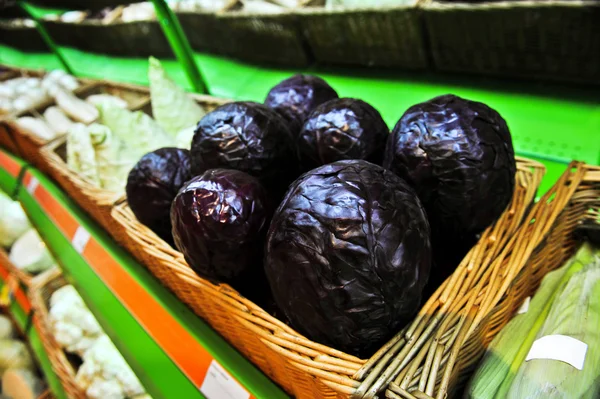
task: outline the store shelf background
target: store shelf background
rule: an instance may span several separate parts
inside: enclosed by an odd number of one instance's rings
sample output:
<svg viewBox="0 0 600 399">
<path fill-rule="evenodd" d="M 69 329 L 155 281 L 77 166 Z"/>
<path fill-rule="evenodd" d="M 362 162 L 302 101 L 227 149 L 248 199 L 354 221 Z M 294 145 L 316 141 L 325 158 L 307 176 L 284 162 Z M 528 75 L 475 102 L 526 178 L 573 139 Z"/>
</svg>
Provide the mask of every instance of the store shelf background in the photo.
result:
<svg viewBox="0 0 600 399">
<path fill-rule="evenodd" d="M 517 154 L 543 161 L 549 170 L 540 189 L 541 194 L 556 180 L 568 162 L 574 158 L 592 164 L 600 164 L 600 89 L 592 87 L 578 87 L 561 84 L 513 82 L 476 77 L 469 78 L 437 75 L 426 73 L 396 73 L 355 69 L 325 69 L 287 70 L 259 67 L 205 54 L 195 54 L 195 58 L 205 77 L 210 94 L 221 97 L 262 102 L 270 88 L 283 79 L 299 72 L 315 73 L 326 79 L 338 92 L 340 96 L 360 98 L 370 103 L 380 111 L 387 124 L 392 128 L 404 111 L 413 104 L 447 93 L 453 93 L 474 100 L 484 102 L 498 110 L 507 121 L 511 130 Z M 102 55 L 86 53 L 73 49 L 63 49 L 63 53 L 76 74 L 87 77 L 101 78 L 147 85 L 147 60 L 109 57 Z M 0 63 L 17 66 L 52 69 L 60 66 L 54 55 L 26 53 L 0 45 Z M 165 64 L 169 74 L 183 87 L 190 91 L 190 85 L 184 73 L 175 60 L 165 60 Z"/>
</svg>

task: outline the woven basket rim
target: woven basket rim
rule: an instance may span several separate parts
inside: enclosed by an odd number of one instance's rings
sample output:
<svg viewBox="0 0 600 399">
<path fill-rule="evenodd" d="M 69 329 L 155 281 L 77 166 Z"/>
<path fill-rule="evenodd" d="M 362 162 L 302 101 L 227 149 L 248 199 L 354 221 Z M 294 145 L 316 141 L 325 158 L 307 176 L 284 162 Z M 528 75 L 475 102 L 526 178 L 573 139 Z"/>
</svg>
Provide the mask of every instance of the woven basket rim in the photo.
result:
<svg viewBox="0 0 600 399">
<path fill-rule="evenodd" d="M 378 13 L 383 14 L 394 11 L 411 10 L 417 9 L 419 4 L 425 0 L 413 0 L 413 4 L 406 4 L 391 6 L 379 7 L 371 6 L 356 8 L 336 8 L 314 7 L 309 7 L 294 9 L 294 13 L 302 16 L 313 15 L 317 16 L 324 15 L 341 15 L 346 14 L 351 15 L 365 13 Z"/>
<path fill-rule="evenodd" d="M 480 3 L 456 2 L 443 2 L 432 0 L 424 0 L 420 7 L 426 10 L 437 10 L 441 11 L 452 10 L 485 10 L 526 9 L 531 8 L 536 9 L 558 7 L 572 8 L 591 7 L 600 7 L 600 3 L 596 0 L 512 0 L 493 2 Z"/>
</svg>

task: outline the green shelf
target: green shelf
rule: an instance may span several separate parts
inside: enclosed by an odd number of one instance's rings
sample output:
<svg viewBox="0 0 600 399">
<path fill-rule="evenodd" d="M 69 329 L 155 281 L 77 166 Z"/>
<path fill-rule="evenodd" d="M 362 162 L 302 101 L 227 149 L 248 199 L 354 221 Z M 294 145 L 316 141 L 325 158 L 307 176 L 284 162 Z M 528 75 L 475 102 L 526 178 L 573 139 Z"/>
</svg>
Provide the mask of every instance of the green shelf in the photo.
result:
<svg viewBox="0 0 600 399">
<path fill-rule="evenodd" d="M 287 397 L 284 392 L 227 343 L 119 246 L 46 177 L 32 167 L 28 167 L 22 177 L 17 196 L 35 226 L 60 265 L 68 282 L 74 285 L 107 334 L 121 352 L 153 399 L 167 398 L 198 398 L 219 399 L 235 393 L 234 397 L 282 399 Z M 0 185 L 5 180 L 13 180 L 20 174 L 0 173 Z M 1 172 L 8 157 L 0 165 Z"/>
<path fill-rule="evenodd" d="M 293 74 L 302 72 L 318 74 L 327 80 L 341 96 L 362 98 L 378 109 L 389 126 L 393 127 L 404 111 L 412 105 L 446 93 L 453 93 L 473 100 L 485 102 L 499 111 L 507 121 L 511 130 L 517 154 L 543 162 L 548 170 L 540 188 L 540 193 L 545 192 L 556 180 L 570 161 L 574 159 L 600 165 L 600 89 L 596 87 L 576 86 L 548 83 L 502 80 L 488 78 L 428 73 L 395 73 L 388 71 L 364 69 L 343 69 L 314 67 L 304 70 L 286 70 L 261 67 L 205 54 L 195 54 L 196 61 L 201 68 L 210 93 L 215 96 L 262 102 L 270 88 L 283 79 Z M 147 60 L 118 58 L 92 54 L 65 48 L 63 53 L 76 72 L 85 76 L 147 84 Z M 14 49 L 7 51 L 0 46 L 0 62 L 16 65 L 30 65 L 36 60 L 40 66 L 51 67 L 55 63 L 45 64 L 48 59 L 37 55 L 24 56 Z M 191 88 L 181 67 L 174 61 L 167 60 L 166 65 L 172 77 L 187 90 Z"/>
</svg>

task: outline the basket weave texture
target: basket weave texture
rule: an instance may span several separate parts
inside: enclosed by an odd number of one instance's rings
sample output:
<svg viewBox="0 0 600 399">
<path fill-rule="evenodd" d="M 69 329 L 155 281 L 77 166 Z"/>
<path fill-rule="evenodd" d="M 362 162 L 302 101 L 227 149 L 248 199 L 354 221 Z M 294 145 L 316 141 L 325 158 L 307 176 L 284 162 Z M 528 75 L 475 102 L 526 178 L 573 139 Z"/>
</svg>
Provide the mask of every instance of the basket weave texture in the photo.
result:
<svg viewBox="0 0 600 399">
<path fill-rule="evenodd" d="M 58 268 L 53 268 L 34 280 L 29 292 L 29 296 L 34 313 L 33 320 L 34 325 L 39 334 L 40 339 L 50 361 L 53 370 L 59 379 L 67 396 L 71 399 L 86 399 L 86 395 L 79 387 L 75 381 L 76 371 L 72 363 L 70 362 L 65 353 L 54 338 L 48 327 L 49 307 L 50 298 L 55 291 L 67 284 Z"/>
<path fill-rule="evenodd" d="M 421 10 L 416 5 L 387 8 L 342 10 L 308 9 L 299 11 L 299 18 L 302 30 L 312 54 L 318 63 L 326 64 L 388 67 L 417 70 L 424 69 L 428 66 Z"/>
<path fill-rule="evenodd" d="M 539 78 L 600 84 L 600 26 L 600 3 L 592 0 L 511 1 L 470 4 L 449 2 L 445 3 L 428 0 L 423 6 L 425 24 L 429 39 L 434 66 L 438 70 L 516 77 Z"/>
<path fill-rule="evenodd" d="M 280 385 L 290 394 L 300 398 L 329 398 L 338 397 L 372 398 L 385 387 L 393 375 L 382 373 L 396 357 L 399 347 L 397 337 L 385 346 L 367 361 L 314 342 L 304 337 L 239 294 L 228 285 L 214 285 L 196 275 L 184 260 L 182 254 L 172 248 L 136 219 L 126 202 L 124 199 L 113 208 L 112 215 L 126 233 L 118 241 L 156 277 L 196 313 L 205 320 L 267 375 Z M 500 219 L 484 233 L 480 241 L 469 253 L 451 279 L 436 294 L 438 298 L 444 287 L 460 288 L 456 282 L 467 270 L 478 275 L 483 274 L 519 226 L 535 194 L 544 172 L 543 166 L 539 163 L 519 158 L 516 189 L 511 203 Z M 427 313 L 433 306 L 430 301 L 420 313 Z M 451 306 L 464 305 L 464 301 L 455 299 Z M 417 322 L 421 331 L 428 321 Z"/>
<path fill-rule="evenodd" d="M 10 25 L 8 22 L 0 21 L 0 43 L 12 47 L 17 48 L 22 51 L 29 52 L 47 52 L 50 50 L 42 37 L 35 27 Z"/>
<path fill-rule="evenodd" d="M 600 224 L 600 167 L 573 162 L 559 180 L 532 208 L 525 221 L 483 274 L 474 269 L 459 272 L 446 287 L 443 298 L 451 306 L 444 306 L 440 298 L 440 305 L 419 316 L 426 320 L 437 319 L 440 326 L 435 333 L 428 334 L 419 329 L 411 335 L 405 334 L 403 338 L 422 343 L 413 349 L 410 356 L 404 351 L 396 358 L 400 365 L 394 370 L 395 378 L 385 395 L 389 398 L 438 398 L 453 397 L 474 369 L 490 342 L 512 317 L 526 298 L 534 294 L 542 279 L 547 273 L 563 265 L 576 252 L 575 230 L 584 223 Z M 457 282 L 461 283 L 461 289 L 453 289 Z"/>
<path fill-rule="evenodd" d="M 68 23 L 57 20 L 43 20 L 42 22 L 50 35 L 57 44 L 78 49 L 84 51 L 115 56 L 132 57 L 146 57 L 153 56 L 161 58 L 174 58 L 174 54 L 157 20 L 150 20 L 126 22 L 117 22 L 106 24 L 96 20 L 85 20 L 79 23 Z"/>
</svg>

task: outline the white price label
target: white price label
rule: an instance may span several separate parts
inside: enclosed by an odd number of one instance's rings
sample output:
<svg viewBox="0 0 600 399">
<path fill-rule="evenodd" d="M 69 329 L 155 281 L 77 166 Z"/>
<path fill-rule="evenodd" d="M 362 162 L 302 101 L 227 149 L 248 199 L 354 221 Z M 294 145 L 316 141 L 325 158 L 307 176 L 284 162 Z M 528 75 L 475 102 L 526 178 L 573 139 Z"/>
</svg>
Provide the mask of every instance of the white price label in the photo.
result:
<svg viewBox="0 0 600 399">
<path fill-rule="evenodd" d="M 533 343 L 525 360 L 528 361 L 535 359 L 549 359 L 561 361 L 569 364 L 577 369 L 582 370 L 584 365 L 587 349 L 587 344 L 569 336 L 559 335 L 549 335 L 538 339 Z"/>
<path fill-rule="evenodd" d="M 86 229 L 81 226 L 79 226 L 76 231 L 73 237 L 72 242 L 73 247 L 77 252 L 81 254 L 85 248 L 90 238 L 90 233 Z"/>
<path fill-rule="evenodd" d="M 208 399 L 248 399 L 251 395 L 234 379 L 228 374 L 226 370 L 213 359 L 208 370 L 200 390 Z"/>
<path fill-rule="evenodd" d="M 29 194 L 32 196 L 39 185 L 39 180 L 32 176 L 26 188 Z"/>
<path fill-rule="evenodd" d="M 517 314 L 522 314 L 527 312 L 529 308 L 531 297 L 527 296 L 521 306 L 517 312 Z"/>
</svg>

